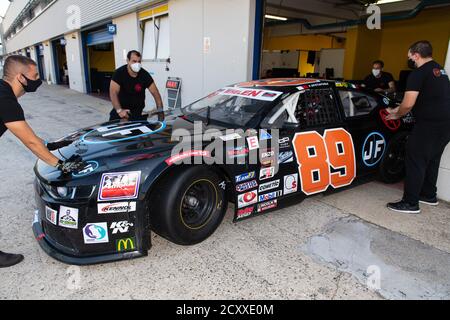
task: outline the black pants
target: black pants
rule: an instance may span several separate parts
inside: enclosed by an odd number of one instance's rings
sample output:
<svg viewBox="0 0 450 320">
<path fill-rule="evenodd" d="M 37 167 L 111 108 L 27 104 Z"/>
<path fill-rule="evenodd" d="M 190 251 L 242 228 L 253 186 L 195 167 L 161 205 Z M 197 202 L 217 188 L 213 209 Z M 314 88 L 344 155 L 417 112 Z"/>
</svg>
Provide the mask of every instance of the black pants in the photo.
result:
<svg viewBox="0 0 450 320">
<path fill-rule="evenodd" d="M 147 118 L 147 116 L 142 116 L 143 110 L 143 108 L 139 108 L 131 110 L 131 114 L 129 120 L 130 121 L 137 121 L 146 120 Z M 113 109 L 110 114 L 110 120 L 108 121 L 114 121 L 119 120 L 121 119 L 117 113 L 115 109 Z"/>
<path fill-rule="evenodd" d="M 450 121 L 443 123 L 418 123 L 415 127 L 408 141 L 406 153 L 406 175 L 404 200 L 413 205 L 417 205 L 421 196 L 428 198 L 434 198 L 437 194 L 437 183 L 441 159 L 444 151 L 447 145 L 450 141 Z"/>
</svg>

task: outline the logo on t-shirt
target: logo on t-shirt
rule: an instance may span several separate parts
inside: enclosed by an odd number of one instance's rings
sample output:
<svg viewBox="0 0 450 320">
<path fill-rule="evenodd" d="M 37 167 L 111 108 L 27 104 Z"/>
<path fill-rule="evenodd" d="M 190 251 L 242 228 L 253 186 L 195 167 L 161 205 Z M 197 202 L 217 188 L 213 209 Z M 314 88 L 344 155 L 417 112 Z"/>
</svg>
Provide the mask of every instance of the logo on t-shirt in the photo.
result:
<svg viewBox="0 0 450 320">
<path fill-rule="evenodd" d="M 142 92 L 143 87 L 141 87 L 143 86 L 139 83 L 135 85 L 135 91 L 138 93 Z"/>
<path fill-rule="evenodd" d="M 442 74 L 440 69 L 436 68 L 435 69 L 434 67 L 433 72 L 436 77 L 440 77 Z"/>
</svg>

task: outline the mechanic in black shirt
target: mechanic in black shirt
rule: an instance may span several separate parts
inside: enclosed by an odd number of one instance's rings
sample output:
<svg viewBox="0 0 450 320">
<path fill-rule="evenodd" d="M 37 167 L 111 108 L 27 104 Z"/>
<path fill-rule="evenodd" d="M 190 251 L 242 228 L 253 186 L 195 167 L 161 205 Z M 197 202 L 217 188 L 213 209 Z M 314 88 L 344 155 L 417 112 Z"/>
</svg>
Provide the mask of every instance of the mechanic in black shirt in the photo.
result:
<svg viewBox="0 0 450 320">
<path fill-rule="evenodd" d="M 413 71 L 409 77 L 406 89 L 405 98 L 398 109 L 387 109 L 391 114 L 387 120 L 394 120 L 399 119 L 407 114 L 412 110 L 416 120 L 416 125 L 407 143 L 406 158 L 406 175 L 404 196 L 402 201 L 388 204 L 388 208 L 394 211 L 405 213 L 416 214 L 420 213 L 419 203 L 435 206 L 439 204 L 437 198 L 437 183 L 440 163 L 443 152 L 450 141 L 450 82 L 445 70 L 432 59 L 433 49 L 429 41 L 419 41 L 410 48 L 408 58 L 415 63 L 417 69 Z"/>
<path fill-rule="evenodd" d="M 66 146 L 72 142 L 63 141 L 52 143 L 46 145 L 32 130 L 25 120 L 24 112 L 21 106 L 18 102 L 18 98 L 29 92 L 35 92 L 43 82 L 39 78 L 36 63 L 32 60 L 26 57 L 20 56 L 10 56 L 5 60 L 3 78 L 0 82 L 0 138 L 8 129 L 28 148 L 40 159 L 49 165 L 57 168 L 66 173 L 70 173 L 84 168 L 84 165 L 80 159 L 63 162 L 53 155 L 50 151 Z M 12 266 L 21 262 L 25 258 L 21 255 L 8 254 L 0 251 L 0 268 L 4 268 Z"/>
<path fill-rule="evenodd" d="M 110 114 L 110 121 L 118 120 L 122 119 L 128 121 L 144 120 L 142 113 L 145 107 L 146 92 L 147 88 L 151 93 L 155 100 L 160 121 L 164 121 L 164 111 L 162 99 L 153 79 L 149 73 L 143 69 L 141 64 L 142 60 L 141 54 L 137 51 L 133 50 L 128 53 L 127 58 L 127 64 L 116 70 L 111 81 L 110 92 L 110 97 L 114 108 Z"/>
<path fill-rule="evenodd" d="M 373 63 L 373 67 L 372 74 L 366 77 L 364 81 L 364 85 L 365 87 L 378 93 L 390 94 L 396 92 L 396 87 L 394 79 L 392 74 L 383 71 L 385 65 L 383 61 L 378 60 Z"/>
</svg>

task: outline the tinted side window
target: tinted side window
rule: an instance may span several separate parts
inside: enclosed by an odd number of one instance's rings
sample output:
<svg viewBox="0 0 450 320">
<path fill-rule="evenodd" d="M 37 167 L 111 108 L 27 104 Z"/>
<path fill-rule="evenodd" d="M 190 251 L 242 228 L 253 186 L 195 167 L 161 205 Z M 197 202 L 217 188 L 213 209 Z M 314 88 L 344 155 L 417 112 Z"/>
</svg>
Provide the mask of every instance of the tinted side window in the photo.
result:
<svg viewBox="0 0 450 320">
<path fill-rule="evenodd" d="M 372 110 L 376 108 L 378 104 L 375 98 L 366 94 L 360 92 L 352 91 L 340 90 L 339 92 L 346 116 L 347 117 L 355 117 L 370 114 Z"/>
<path fill-rule="evenodd" d="M 315 89 L 311 90 L 308 90 L 302 94 L 301 93 L 296 112 L 296 117 L 302 127 L 313 127 L 338 123 L 340 118 L 334 95 L 332 89 Z"/>
</svg>

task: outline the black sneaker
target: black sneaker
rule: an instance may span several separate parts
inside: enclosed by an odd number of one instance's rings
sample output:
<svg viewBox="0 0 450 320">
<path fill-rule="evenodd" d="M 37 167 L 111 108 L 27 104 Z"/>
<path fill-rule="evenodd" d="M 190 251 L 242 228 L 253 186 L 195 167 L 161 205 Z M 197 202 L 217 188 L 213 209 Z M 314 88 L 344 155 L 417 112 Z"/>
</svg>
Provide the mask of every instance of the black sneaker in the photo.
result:
<svg viewBox="0 0 450 320">
<path fill-rule="evenodd" d="M 420 214 L 421 212 L 419 205 L 412 205 L 402 200 L 402 201 L 395 203 L 390 203 L 387 205 L 388 209 L 389 209 L 396 212 L 410 214 Z"/>
<path fill-rule="evenodd" d="M 439 205 L 439 201 L 438 201 L 437 197 L 430 198 L 424 197 L 420 197 L 420 203 L 425 204 L 431 206 L 437 206 Z"/>
<path fill-rule="evenodd" d="M 10 254 L 4 253 L 0 251 L 0 268 L 4 268 L 11 267 L 23 261 L 24 259 L 23 255 Z"/>
</svg>

